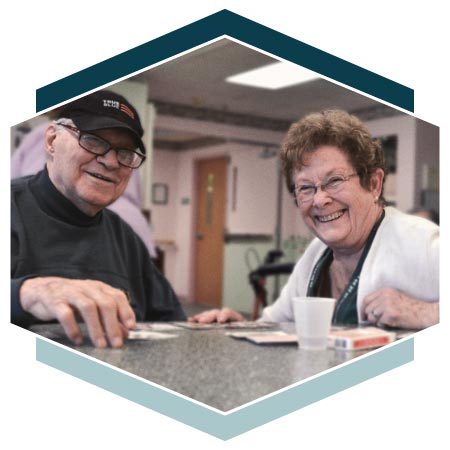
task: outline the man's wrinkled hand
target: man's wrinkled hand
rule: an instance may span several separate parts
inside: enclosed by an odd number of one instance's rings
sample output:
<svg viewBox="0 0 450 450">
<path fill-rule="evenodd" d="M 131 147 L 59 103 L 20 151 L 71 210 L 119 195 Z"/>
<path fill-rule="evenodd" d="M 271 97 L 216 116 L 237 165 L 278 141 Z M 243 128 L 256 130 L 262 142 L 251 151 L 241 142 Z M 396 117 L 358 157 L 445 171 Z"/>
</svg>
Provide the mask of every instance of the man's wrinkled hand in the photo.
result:
<svg viewBox="0 0 450 450">
<path fill-rule="evenodd" d="M 25 280 L 20 289 L 20 301 L 23 309 L 42 321 L 57 320 L 63 327 L 66 334 L 71 341 L 78 345 L 82 344 L 83 336 L 77 321 L 77 316 L 81 317 L 86 325 L 90 339 L 96 347 L 103 348 L 109 345 L 113 347 L 122 347 L 124 338 L 128 336 L 128 330 L 134 328 L 136 324 L 135 314 L 129 304 L 127 296 L 122 290 L 114 288 L 100 281 L 69 279 L 58 277 L 38 277 Z"/>
</svg>

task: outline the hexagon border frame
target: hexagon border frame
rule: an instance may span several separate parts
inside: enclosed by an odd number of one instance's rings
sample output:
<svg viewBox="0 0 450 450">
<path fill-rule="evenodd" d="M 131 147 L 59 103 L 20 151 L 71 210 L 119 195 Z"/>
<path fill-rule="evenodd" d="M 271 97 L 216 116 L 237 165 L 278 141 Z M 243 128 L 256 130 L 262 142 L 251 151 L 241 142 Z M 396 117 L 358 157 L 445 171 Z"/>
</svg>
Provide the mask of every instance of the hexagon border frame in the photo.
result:
<svg viewBox="0 0 450 450">
<path fill-rule="evenodd" d="M 100 361 L 95 361 L 71 349 L 37 338 L 36 343 L 36 360 L 41 362 L 164 415 L 223 440 L 227 440 L 349 388 L 414 360 L 414 338 L 409 338 L 357 358 L 335 368 L 271 394 L 260 399 L 228 412 L 223 412 L 151 382 L 112 367 Z"/>
<path fill-rule="evenodd" d="M 342 365 L 279 391 L 229 412 L 220 411 L 162 387 L 89 358 L 73 350 L 40 338 L 36 338 L 36 360 L 102 388 L 223 440 L 227 440 L 357 384 L 414 360 L 414 338 L 409 338 L 350 361 Z M 63 102 L 167 59 L 221 37 L 228 37 L 300 65 L 345 85 L 410 112 L 414 112 L 414 91 L 410 88 L 292 38 L 225 9 L 176 30 L 41 88 L 36 90 L 36 109 L 37 113 Z"/>
<path fill-rule="evenodd" d="M 129 75 L 140 70 L 221 37 L 229 37 L 309 69 L 343 84 L 409 111 L 414 112 L 414 91 L 410 88 L 356 65 L 271 29 L 225 9 L 200 20 L 141 45 L 38 89 L 36 93 L 36 111 L 38 112 L 103 85 Z"/>
</svg>

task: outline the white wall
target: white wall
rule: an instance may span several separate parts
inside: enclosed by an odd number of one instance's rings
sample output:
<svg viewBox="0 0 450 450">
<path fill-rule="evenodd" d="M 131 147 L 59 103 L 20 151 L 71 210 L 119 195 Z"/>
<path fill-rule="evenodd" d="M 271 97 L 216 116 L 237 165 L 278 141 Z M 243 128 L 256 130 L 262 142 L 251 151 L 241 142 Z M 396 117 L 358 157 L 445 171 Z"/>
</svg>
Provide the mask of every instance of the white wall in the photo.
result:
<svg viewBox="0 0 450 450">
<path fill-rule="evenodd" d="M 178 249 L 175 240 L 177 230 L 179 202 L 178 199 L 178 180 L 179 174 L 178 170 L 179 156 L 176 152 L 168 151 L 155 151 L 153 153 L 153 158 L 154 170 L 152 176 L 153 183 L 162 183 L 168 185 L 168 203 L 163 205 L 157 204 L 151 204 L 151 225 L 154 242 L 164 251 L 165 258 L 164 265 L 164 272 L 169 281 L 173 284 L 175 279 L 175 262 L 177 257 Z"/>
<path fill-rule="evenodd" d="M 274 234 L 276 225 L 277 179 L 277 157 L 266 159 L 261 158 L 262 147 L 241 146 L 237 145 L 230 151 L 231 163 L 229 174 L 229 192 L 227 208 L 227 229 L 229 233 L 238 234 L 261 234 L 270 235 Z M 233 187 L 232 174 L 236 168 L 237 177 L 235 190 L 236 196 L 234 210 L 231 199 Z"/>
</svg>

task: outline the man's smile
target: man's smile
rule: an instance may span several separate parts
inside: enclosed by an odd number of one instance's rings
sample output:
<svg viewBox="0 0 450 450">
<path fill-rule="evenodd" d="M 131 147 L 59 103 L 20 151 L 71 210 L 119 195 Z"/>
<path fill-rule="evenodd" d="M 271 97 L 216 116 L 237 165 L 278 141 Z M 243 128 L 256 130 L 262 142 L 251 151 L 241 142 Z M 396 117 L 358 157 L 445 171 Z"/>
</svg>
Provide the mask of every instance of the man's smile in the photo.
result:
<svg viewBox="0 0 450 450">
<path fill-rule="evenodd" d="M 115 183 L 117 182 L 113 179 L 96 172 L 91 172 L 87 171 L 86 173 L 92 177 L 93 177 L 100 180 L 111 183 Z"/>
</svg>

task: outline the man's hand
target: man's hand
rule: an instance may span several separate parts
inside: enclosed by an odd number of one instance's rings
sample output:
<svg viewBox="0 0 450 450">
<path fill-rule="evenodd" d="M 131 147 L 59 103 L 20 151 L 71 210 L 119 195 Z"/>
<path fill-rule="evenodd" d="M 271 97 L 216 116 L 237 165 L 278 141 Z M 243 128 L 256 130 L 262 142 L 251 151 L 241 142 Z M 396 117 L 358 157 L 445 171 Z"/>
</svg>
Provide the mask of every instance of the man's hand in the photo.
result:
<svg viewBox="0 0 450 450">
<path fill-rule="evenodd" d="M 239 313 L 228 308 L 221 309 L 214 309 L 200 313 L 194 316 L 188 318 L 188 322 L 209 323 L 215 322 L 222 323 L 233 321 L 245 321 L 244 317 Z"/>
<path fill-rule="evenodd" d="M 39 277 L 25 280 L 20 289 L 20 301 L 24 310 L 43 321 L 56 319 L 60 322 L 70 340 L 79 346 L 82 342 L 82 334 L 76 319 L 77 314 L 82 318 L 86 325 L 91 341 L 96 347 L 103 348 L 109 344 L 113 347 L 121 347 L 123 343 L 123 338 L 128 336 L 128 330 L 134 328 L 136 324 L 135 315 L 124 292 L 99 281 L 89 280 L 76 280 L 57 277 Z"/>
<path fill-rule="evenodd" d="M 383 288 L 365 297 L 363 301 L 362 309 L 368 321 L 379 326 L 385 325 L 396 328 L 421 329 L 439 323 L 439 302 L 428 302 L 409 297 L 403 292 L 390 288 Z"/>
</svg>

